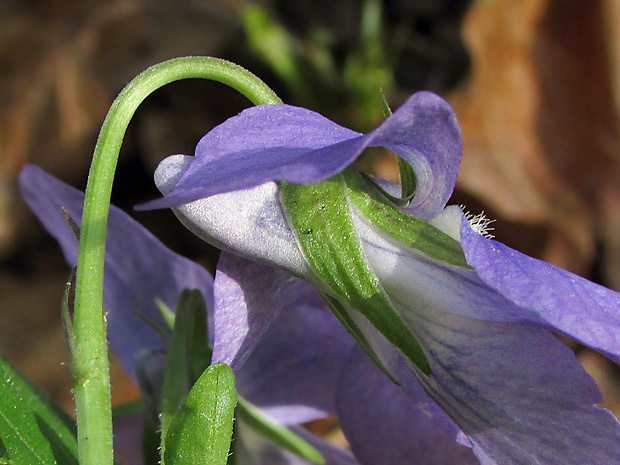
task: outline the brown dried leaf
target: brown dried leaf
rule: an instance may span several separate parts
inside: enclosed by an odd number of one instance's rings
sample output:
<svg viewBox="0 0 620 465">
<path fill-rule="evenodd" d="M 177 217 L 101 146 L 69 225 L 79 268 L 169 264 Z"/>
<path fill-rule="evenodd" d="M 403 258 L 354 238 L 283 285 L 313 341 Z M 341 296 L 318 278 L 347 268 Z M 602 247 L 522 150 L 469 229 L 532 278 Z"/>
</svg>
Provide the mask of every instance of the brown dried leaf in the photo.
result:
<svg viewBox="0 0 620 465">
<path fill-rule="evenodd" d="M 618 179 L 617 143 L 605 42 L 602 25 L 601 1 L 526 0 L 519 2 L 507 0 L 477 1 L 465 19 L 464 34 L 472 56 L 472 74 L 467 87 L 451 98 L 464 130 L 465 152 L 459 184 L 460 188 L 479 198 L 506 219 L 548 226 L 549 234 L 544 259 L 584 274 L 593 259 L 595 239 L 601 197 Z"/>
</svg>

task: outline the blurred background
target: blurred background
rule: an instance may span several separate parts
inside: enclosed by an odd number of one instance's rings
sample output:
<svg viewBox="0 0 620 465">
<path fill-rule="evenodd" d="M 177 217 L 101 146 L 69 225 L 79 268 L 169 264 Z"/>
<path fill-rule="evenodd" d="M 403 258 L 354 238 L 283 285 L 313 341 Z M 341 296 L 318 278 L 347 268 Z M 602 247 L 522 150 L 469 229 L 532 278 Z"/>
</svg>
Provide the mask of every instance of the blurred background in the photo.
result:
<svg viewBox="0 0 620 465">
<path fill-rule="evenodd" d="M 33 163 L 83 190 L 98 130 L 115 95 L 140 71 L 165 59 L 188 55 L 210 55 L 232 60 L 260 76 L 288 103 L 306 106 L 358 131 L 369 131 L 384 118 L 381 93 L 394 109 L 410 94 L 423 88 L 435 91 L 451 102 L 463 128 L 465 145 L 462 169 L 452 203 L 464 204 L 474 215 L 482 211 L 496 220 L 494 234 L 501 242 L 620 291 L 620 149 L 618 142 L 620 95 L 620 27 L 620 2 L 597 0 L 349 0 L 201 0 L 0 0 L 0 312 L 0 353 L 72 411 L 71 384 L 59 307 L 69 271 L 56 245 L 25 206 L 16 188 L 16 177 L 24 163 Z M 250 103 L 224 85 L 203 81 L 183 81 L 155 92 L 137 112 L 123 145 L 112 202 L 128 211 L 136 203 L 158 196 L 151 178 L 158 161 L 173 153 L 192 153 L 199 138 L 215 125 L 245 108 Z M 214 268 L 214 251 L 184 230 L 167 210 L 133 215 L 176 251 Z M 620 415 L 620 370 L 601 356 L 569 342 L 604 392 L 608 407 Z M 365 168 L 395 181 L 397 174 L 392 156 L 376 150 L 360 159 Z M 115 404 L 134 398 L 138 393 L 116 366 L 113 371 Z"/>
</svg>

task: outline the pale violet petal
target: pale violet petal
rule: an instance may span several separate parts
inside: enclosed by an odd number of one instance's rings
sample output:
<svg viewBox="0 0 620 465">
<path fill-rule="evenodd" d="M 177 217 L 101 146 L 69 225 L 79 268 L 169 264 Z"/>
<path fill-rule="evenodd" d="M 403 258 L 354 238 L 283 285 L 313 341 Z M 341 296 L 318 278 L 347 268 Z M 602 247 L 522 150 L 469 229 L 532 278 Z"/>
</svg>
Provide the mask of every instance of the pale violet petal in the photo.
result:
<svg viewBox="0 0 620 465">
<path fill-rule="evenodd" d="M 381 146 L 387 148 L 406 160 L 414 169 L 416 180 L 416 191 L 410 205 L 404 209 L 421 218 L 431 219 L 441 212 L 452 194 L 460 167 L 462 147 L 462 135 L 455 114 L 446 101 L 431 92 L 423 91 L 414 94 L 375 130 L 367 136 L 367 145 L 372 146 Z"/>
<path fill-rule="evenodd" d="M 474 452 L 483 465 L 571 465 L 596 464 L 615 465 L 620 463 L 620 424 L 610 412 L 597 406 L 602 399 L 595 383 L 587 374 L 569 349 L 546 330 L 528 323 L 487 322 L 465 318 L 430 308 L 409 308 L 403 313 L 411 317 L 409 322 L 426 353 L 432 370 L 430 379 L 415 370 L 420 382 L 431 396 L 456 423 L 472 442 Z"/>
<path fill-rule="evenodd" d="M 486 286 L 492 288 L 520 307 L 520 319 L 545 325 L 554 331 L 563 333 L 580 342 L 595 349 L 620 362 L 620 294 L 585 279 L 541 261 L 527 256 L 500 243 L 484 237 L 473 231 L 465 221 L 461 228 L 462 244 L 469 264 L 475 268 L 477 273 Z"/>
<path fill-rule="evenodd" d="M 523 322 L 522 309 L 483 282 L 474 271 L 437 262 L 390 239 L 358 217 L 356 222 L 369 263 L 405 323 L 419 341 L 431 366 L 431 378 L 427 378 L 415 367 L 411 367 L 434 400 L 447 412 L 472 442 L 478 459 L 485 465 L 525 464 L 530 465 L 600 463 L 620 463 L 620 427 L 612 414 L 595 406 L 601 399 L 595 384 L 585 373 L 571 352 L 543 328 Z M 577 454 L 566 444 L 582 444 Z M 589 456 L 596 457 L 595 461 L 587 462 Z"/>
<path fill-rule="evenodd" d="M 219 262 L 215 282 L 215 337 L 213 361 L 229 364 L 235 370 L 238 391 L 271 417 L 283 424 L 298 424 L 327 416 L 335 412 L 334 401 L 337 380 L 348 353 L 355 342 L 326 307 L 311 285 L 282 271 L 223 252 Z"/>
<path fill-rule="evenodd" d="M 338 413 L 342 429 L 359 461 L 365 465 L 410 463 L 415 457 L 415 463 L 430 465 L 443 465 L 447 464 L 474 465 L 478 463 L 470 448 L 457 444 L 456 439 L 460 432 L 456 426 L 427 395 L 410 372 L 407 381 L 400 379 L 402 387 L 394 383 L 380 371 L 360 349 L 356 348 L 352 353 L 344 369 L 338 392 Z M 404 363 L 401 357 L 401 368 Z M 408 373 L 401 369 L 400 373 Z"/>
<path fill-rule="evenodd" d="M 156 305 L 156 299 L 160 299 L 173 310 L 176 306 L 178 297 L 183 288 L 197 289 L 202 292 L 210 313 L 213 307 L 213 279 L 207 271 L 197 264 L 171 251 L 149 232 L 120 209 L 111 205 L 108 222 L 104 276 L 104 299 L 110 344 L 130 376 L 135 377 L 134 365 L 139 354 L 144 350 L 165 348 L 165 342 L 152 325 L 157 326 L 165 332 L 167 328 Z M 63 210 L 79 225 L 81 221 L 84 193 L 62 182 L 35 166 L 27 165 L 20 174 L 20 185 L 24 198 L 49 232 L 58 240 L 70 266 L 75 266 L 77 261 L 78 242 L 64 215 Z"/>
<path fill-rule="evenodd" d="M 223 363 L 228 365 L 235 371 L 239 370 L 277 316 L 297 296 L 283 285 L 288 280 L 298 282 L 295 278 L 285 271 L 230 254 L 222 251 L 216 272 L 214 287 L 215 301 L 213 363 Z M 273 305 L 263 305 L 263 301 L 268 300 Z M 251 275 L 251 279 L 245 278 Z"/>
<path fill-rule="evenodd" d="M 459 206 L 455 205 L 450 205 L 443 209 L 440 214 L 429 221 L 429 223 L 454 239 L 460 242 L 460 226 L 464 216 L 463 212 Z"/>
</svg>

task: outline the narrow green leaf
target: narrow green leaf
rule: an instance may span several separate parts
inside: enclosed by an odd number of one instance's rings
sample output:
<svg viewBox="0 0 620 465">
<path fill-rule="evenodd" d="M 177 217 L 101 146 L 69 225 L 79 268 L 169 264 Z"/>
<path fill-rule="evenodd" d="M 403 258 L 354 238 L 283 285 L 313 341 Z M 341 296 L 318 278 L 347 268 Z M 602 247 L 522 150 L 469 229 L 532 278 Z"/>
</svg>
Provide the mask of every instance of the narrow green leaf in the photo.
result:
<svg viewBox="0 0 620 465">
<path fill-rule="evenodd" d="M 168 431 L 164 438 L 164 446 L 163 461 L 164 465 L 225 465 L 228 458 L 232 433 L 236 399 L 235 383 L 233 372 L 227 365 L 217 364 L 207 368 L 192 389 L 188 396 L 186 401 L 171 421 Z"/>
<path fill-rule="evenodd" d="M 306 80 L 299 63 L 299 55 L 294 45 L 295 39 L 289 32 L 275 21 L 264 8 L 253 3 L 243 9 L 242 15 L 245 32 L 252 50 L 266 63 L 273 69 L 278 76 L 282 79 L 299 95 L 308 96 L 309 89 Z"/>
<path fill-rule="evenodd" d="M 322 282 L 317 284 L 326 285 L 331 291 L 326 293 L 346 302 L 348 307 L 360 312 L 391 342 L 397 347 L 426 374 L 430 374 L 430 367 L 418 342 L 400 317 L 387 297 L 378 280 L 367 264 L 352 217 L 343 176 L 337 175 L 323 182 L 315 184 L 281 184 L 281 193 L 290 221 L 297 232 L 298 239 L 313 270 Z"/>
<path fill-rule="evenodd" d="M 386 98 L 385 93 L 383 88 L 380 88 L 379 90 L 382 106 L 383 112 L 383 116 L 386 118 L 392 114 L 392 111 Z"/>
<path fill-rule="evenodd" d="M 462 249 L 459 242 L 425 221 L 409 215 L 389 204 L 375 185 L 371 182 L 357 170 L 347 169 L 344 174 L 346 182 L 348 196 L 355 207 L 362 215 L 368 221 L 392 238 L 406 246 L 420 251 L 432 258 L 443 262 L 462 267 L 469 268 Z"/>
<path fill-rule="evenodd" d="M 79 242 L 80 239 L 80 228 L 75 221 L 69 214 L 65 208 L 61 207 L 64 216 L 75 237 Z"/>
<path fill-rule="evenodd" d="M 21 376 L 4 361 L 0 359 L 0 462 L 15 465 L 77 465 L 77 445 L 74 434 L 57 412 L 50 405 L 46 399 L 37 394 Z"/>
<path fill-rule="evenodd" d="M 173 329 L 175 320 L 175 313 L 167 306 L 165 302 L 158 298 L 155 299 L 155 304 L 159 311 L 166 325 L 169 329 Z"/>
<path fill-rule="evenodd" d="M 208 342 L 206 332 L 206 310 L 204 300 L 201 293 L 196 290 L 185 290 L 180 294 L 172 335 L 167 351 L 161 410 L 161 421 L 162 437 L 164 437 L 171 420 L 184 401 L 192 385 L 197 377 L 196 373 L 198 369 L 200 374 L 210 362 L 210 352 L 208 356 L 209 360 L 196 361 L 196 354 L 204 355 Z"/>
<path fill-rule="evenodd" d="M 259 434 L 285 449 L 308 461 L 318 464 L 324 464 L 325 460 L 321 454 L 313 446 L 289 429 L 274 423 L 265 418 L 256 407 L 242 397 L 238 397 L 237 413 L 238 419 L 253 429 Z"/>
<path fill-rule="evenodd" d="M 65 335 L 70 357 L 73 357 L 76 345 L 72 319 L 70 308 L 71 292 L 75 284 L 76 268 L 73 268 L 66 283 L 63 298 L 61 305 L 61 319 L 64 327 Z"/>
</svg>

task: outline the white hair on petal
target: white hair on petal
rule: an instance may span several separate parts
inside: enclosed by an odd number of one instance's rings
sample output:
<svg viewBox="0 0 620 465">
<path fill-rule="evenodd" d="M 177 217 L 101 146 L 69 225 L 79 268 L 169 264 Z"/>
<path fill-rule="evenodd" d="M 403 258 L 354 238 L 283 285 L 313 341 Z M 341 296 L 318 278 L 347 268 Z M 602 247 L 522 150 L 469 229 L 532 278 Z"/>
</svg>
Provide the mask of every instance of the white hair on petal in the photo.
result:
<svg viewBox="0 0 620 465">
<path fill-rule="evenodd" d="M 495 229 L 490 225 L 496 221 L 495 219 L 489 219 L 482 210 L 479 214 L 475 215 L 464 209 L 466 208 L 462 205 L 459 205 L 470 225 L 474 231 L 483 236 L 491 239 L 495 236 L 489 232 Z"/>
</svg>

